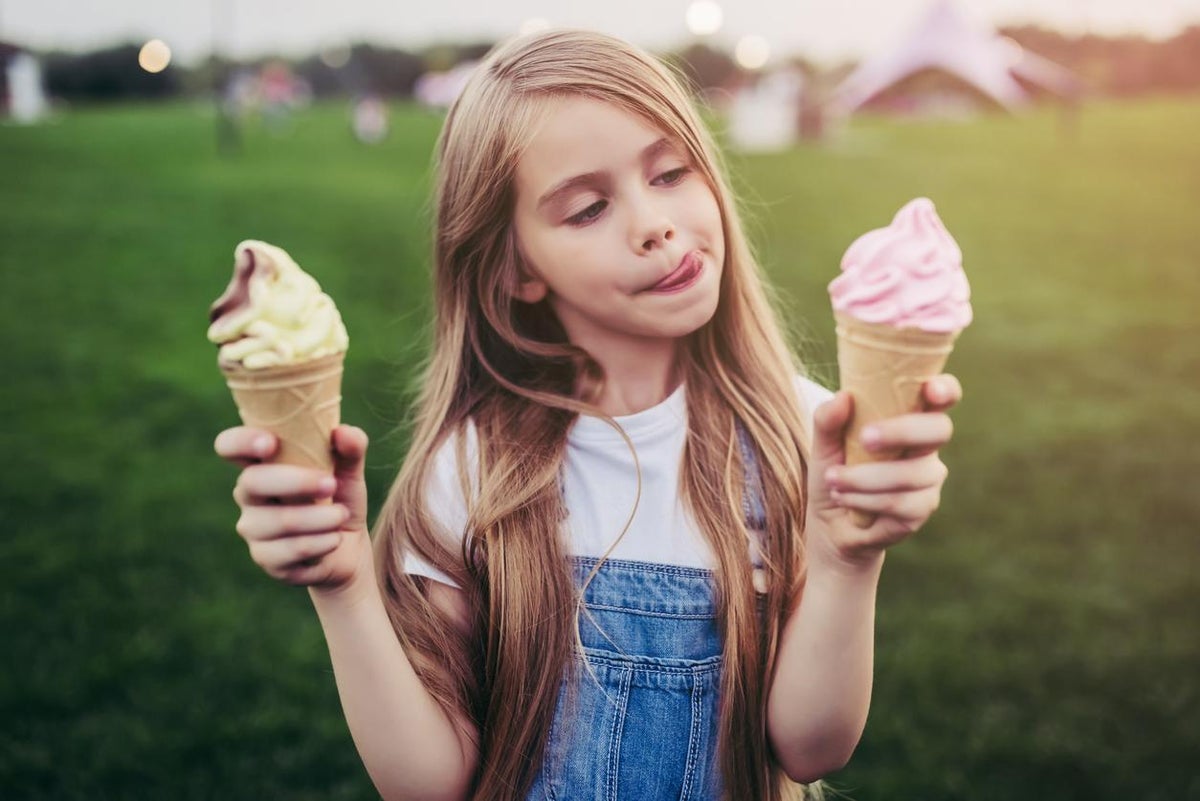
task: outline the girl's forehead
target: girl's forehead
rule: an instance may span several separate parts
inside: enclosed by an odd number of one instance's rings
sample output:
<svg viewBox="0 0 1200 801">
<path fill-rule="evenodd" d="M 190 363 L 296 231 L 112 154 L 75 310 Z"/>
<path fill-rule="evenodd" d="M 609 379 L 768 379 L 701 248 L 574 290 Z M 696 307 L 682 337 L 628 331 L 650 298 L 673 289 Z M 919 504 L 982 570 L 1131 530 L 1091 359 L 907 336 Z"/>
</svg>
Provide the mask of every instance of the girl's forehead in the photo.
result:
<svg viewBox="0 0 1200 801">
<path fill-rule="evenodd" d="M 586 97 L 570 96 L 546 100 L 518 162 L 518 174 L 527 177 L 571 171 L 596 171 L 615 168 L 621 164 L 635 162 L 652 146 L 665 140 L 665 145 L 657 149 L 663 152 L 682 150 L 675 137 L 666 127 L 616 104 Z"/>
</svg>

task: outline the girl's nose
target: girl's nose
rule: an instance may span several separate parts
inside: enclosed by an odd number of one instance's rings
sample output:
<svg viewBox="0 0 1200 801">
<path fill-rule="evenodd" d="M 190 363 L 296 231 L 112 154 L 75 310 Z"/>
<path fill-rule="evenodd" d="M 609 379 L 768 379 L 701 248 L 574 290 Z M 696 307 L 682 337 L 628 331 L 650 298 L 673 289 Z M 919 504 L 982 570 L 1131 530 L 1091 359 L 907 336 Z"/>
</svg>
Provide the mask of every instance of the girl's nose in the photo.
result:
<svg viewBox="0 0 1200 801">
<path fill-rule="evenodd" d="M 662 247 L 673 239 L 675 235 L 674 227 L 671 223 L 661 212 L 656 214 L 647 209 L 645 214 L 639 218 L 635 232 L 635 243 L 640 245 L 639 250 L 646 253 Z"/>
<path fill-rule="evenodd" d="M 661 247 L 667 242 L 671 241 L 674 236 L 674 230 L 669 224 L 665 223 L 661 227 L 661 232 L 646 239 L 642 245 L 642 250 L 648 252 L 656 248 Z"/>
<path fill-rule="evenodd" d="M 640 253 L 648 253 L 661 248 L 675 237 L 675 231 L 666 207 L 653 194 L 643 191 L 631 196 L 631 243 Z"/>
</svg>

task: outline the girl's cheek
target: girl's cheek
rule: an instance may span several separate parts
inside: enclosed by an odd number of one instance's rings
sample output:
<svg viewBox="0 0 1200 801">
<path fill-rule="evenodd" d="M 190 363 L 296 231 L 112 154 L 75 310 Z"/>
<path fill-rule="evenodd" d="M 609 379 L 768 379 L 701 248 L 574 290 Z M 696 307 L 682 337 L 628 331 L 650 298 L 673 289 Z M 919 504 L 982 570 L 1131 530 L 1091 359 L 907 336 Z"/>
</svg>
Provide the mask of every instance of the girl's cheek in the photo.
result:
<svg viewBox="0 0 1200 801">
<path fill-rule="evenodd" d="M 695 223 L 719 230 L 721 225 L 719 206 L 714 195 L 702 181 L 695 181 L 693 189 L 685 196 L 686 210 L 689 216 Z"/>
</svg>

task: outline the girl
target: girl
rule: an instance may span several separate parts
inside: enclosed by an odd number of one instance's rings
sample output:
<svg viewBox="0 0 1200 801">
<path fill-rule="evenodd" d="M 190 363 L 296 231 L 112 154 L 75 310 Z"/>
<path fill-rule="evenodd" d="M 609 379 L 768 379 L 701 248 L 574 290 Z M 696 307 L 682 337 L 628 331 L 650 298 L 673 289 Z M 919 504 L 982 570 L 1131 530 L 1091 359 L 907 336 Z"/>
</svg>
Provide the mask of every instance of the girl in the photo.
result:
<svg viewBox="0 0 1200 801">
<path fill-rule="evenodd" d="M 871 682 L 874 597 L 885 548 L 918 529 L 936 508 L 946 471 L 936 452 L 951 436 L 947 411 L 961 395 L 956 379 L 941 375 L 924 387 L 930 411 L 885 421 L 873 432 L 877 446 L 909 448 L 906 459 L 845 469 L 841 439 L 853 402 L 804 379 L 787 348 L 711 142 L 680 83 L 658 61 L 625 43 L 594 33 L 559 31 L 512 40 L 492 51 L 450 111 L 438 144 L 435 340 L 418 404 L 411 450 L 379 514 L 371 547 L 363 472 L 367 437 L 349 425 L 334 430 L 335 475 L 268 463 L 276 443 L 268 433 L 239 426 L 220 433 L 216 452 L 244 466 L 234 494 L 243 512 L 236 528 L 268 574 L 309 589 L 327 639 L 349 730 L 377 788 L 386 799 L 777 799 L 803 797 L 802 785 L 845 765 L 865 726 Z M 850 508 L 879 514 L 867 530 L 850 523 Z"/>
</svg>

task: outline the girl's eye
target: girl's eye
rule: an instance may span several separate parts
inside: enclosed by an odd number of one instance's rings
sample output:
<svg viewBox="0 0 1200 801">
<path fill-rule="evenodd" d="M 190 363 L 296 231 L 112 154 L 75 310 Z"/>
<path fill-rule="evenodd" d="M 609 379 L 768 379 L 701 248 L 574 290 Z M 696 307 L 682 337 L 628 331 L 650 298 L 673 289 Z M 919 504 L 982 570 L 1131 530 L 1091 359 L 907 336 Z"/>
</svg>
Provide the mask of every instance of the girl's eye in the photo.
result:
<svg viewBox="0 0 1200 801">
<path fill-rule="evenodd" d="M 572 225 L 581 225 L 596 219 L 606 206 L 607 202 L 602 200 L 598 200 L 590 205 L 582 211 L 568 218 L 567 222 Z"/>
<path fill-rule="evenodd" d="M 665 172 L 653 179 L 661 185 L 672 185 L 681 181 L 691 169 L 687 166 L 683 166 Z"/>
</svg>

